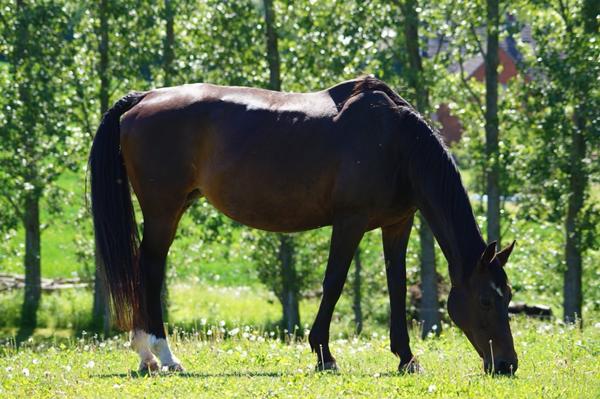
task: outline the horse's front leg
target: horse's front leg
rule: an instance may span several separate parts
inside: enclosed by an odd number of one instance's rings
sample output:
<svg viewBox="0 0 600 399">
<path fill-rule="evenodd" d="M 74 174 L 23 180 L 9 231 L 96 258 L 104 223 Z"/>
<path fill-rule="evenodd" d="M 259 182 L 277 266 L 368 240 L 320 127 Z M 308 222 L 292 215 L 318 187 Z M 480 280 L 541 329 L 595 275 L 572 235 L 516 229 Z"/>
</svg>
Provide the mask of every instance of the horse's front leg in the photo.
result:
<svg viewBox="0 0 600 399">
<path fill-rule="evenodd" d="M 140 253 L 140 271 L 142 275 L 142 291 L 143 299 L 140 303 L 145 304 L 146 313 L 139 316 L 136 322 L 136 328 L 133 335 L 132 348 L 137 351 L 141 358 L 140 371 L 157 369 L 157 364 L 154 355 L 159 359 L 163 370 L 180 371 L 184 370 L 179 360 L 173 354 L 169 346 L 164 326 L 162 314 L 161 291 L 165 275 L 166 260 L 168 251 L 174 237 L 177 223 L 181 212 L 174 212 L 170 217 L 145 217 L 143 237 Z"/>
<path fill-rule="evenodd" d="M 333 225 L 329 256 L 323 286 L 323 295 L 317 316 L 309 335 L 309 341 L 312 351 L 317 353 L 317 370 L 336 370 L 337 366 L 329 348 L 329 330 L 334 308 L 341 294 L 355 250 L 364 234 L 367 222 L 367 217 L 361 215 L 341 218 Z"/>
<path fill-rule="evenodd" d="M 406 278 L 406 255 L 409 238 L 413 222 L 413 216 L 412 216 L 404 222 L 388 227 L 382 228 L 382 233 L 386 271 L 391 313 L 390 318 L 390 348 L 392 352 L 400 358 L 399 372 L 416 372 L 420 371 L 420 367 L 413 355 L 410 347 L 406 315 L 406 295 L 407 291 Z"/>
</svg>

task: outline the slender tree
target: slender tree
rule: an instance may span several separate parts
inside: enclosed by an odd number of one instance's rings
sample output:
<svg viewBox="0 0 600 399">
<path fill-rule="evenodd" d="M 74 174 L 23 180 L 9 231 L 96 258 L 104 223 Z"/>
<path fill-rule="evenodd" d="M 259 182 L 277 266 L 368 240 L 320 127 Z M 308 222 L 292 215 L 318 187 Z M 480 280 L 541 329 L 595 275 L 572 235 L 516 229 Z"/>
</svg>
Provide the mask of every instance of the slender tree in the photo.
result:
<svg viewBox="0 0 600 399">
<path fill-rule="evenodd" d="M 25 229 L 25 292 L 21 315 L 21 331 L 19 335 L 23 337 L 28 336 L 37 324 L 37 312 L 41 296 L 41 245 L 39 204 L 42 188 L 38 182 L 38 166 L 35 160 L 37 150 L 35 136 L 30 136 L 25 134 L 23 138 L 23 149 L 29 162 L 23 173 L 24 181 L 30 184 L 30 189 L 26 191 L 23 200 L 24 204 L 23 221 Z M 31 105 L 32 97 L 30 89 L 33 78 L 32 63 L 25 60 L 29 55 L 30 27 L 28 6 L 21 0 L 16 1 L 17 8 L 16 29 L 17 33 L 14 50 L 14 67 L 15 75 L 19 75 L 19 70 L 23 67 L 23 76 L 27 80 L 19 85 L 18 93 L 20 101 L 27 108 L 23 114 L 23 129 L 27 131 L 34 130 L 36 121 Z"/>
<path fill-rule="evenodd" d="M 582 317 L 582 266 L 583 238 L 582 219 L 587 191 L 590 177 L 588 168 L 584 164 L 588 153 L 586 136 L 592 136 L 594 132 L 590 118 L 594 118 L 591 113 L 590 104 L 587 100 L 591 90 L 590 82 L 580 81 L 573 88 L 576 100 L 576 104 L 573 116 L 574 125 L 570 130 L 571 141 L 569 155 L 570 163 L 568 187 L 570 193 L 568 199 L 565 226 L 565 251 L 566 269 L 564 277 L 564 321 L 573 322 Z M 569 17 L 563 7 L 563 2 L 559 1 L 559 5 L 565 25 L 569 45 L 582 46 L 581 39 L 585 43 L 585 39 L 590 39 L 598 34 L 598 17 L 600 13 L 600 6 L 597 1 L 585 0 L 582 5 L 581 16 L 578 21 L 570 21 Z M 574 24 L 579 24 L 583 37 L 576 37 Z"/>
<path fill-rule="evenodd" d="M 485 82 L 486 92 L 485 101 L 486 105 L 485 110 L 486 154 L 488 165 L 486 176 L 487 210 L 487 229 L 488 241 L 496 241 L 500 247 L 500 221 L 499 150 L 498 86 L 498 70 L 499 58 L 498 54 L 499 42 L 499 0 L 487 0 L 486 18 L 487 24 L 487 47 L 484 55 L 485 65 Z"/>
<path fill-rule="evenodd" d="M 51 183 L 68 167 L 72 166 L 70 159 L 71 149 L 66 146 L 67 137 L 73 132 L 66 124 L 70 110 L 67 103 L 72 88 L 62 80 L 66 75 L 70 61 L 68 37 L 68 17 L 59 3 L 52 1 L 41 3 L 19 0 L 3 8 L 3 31 L 0 40 L 4 48 L 13 49 L 6 54 L 8 80 L 3 80 L 4 106 L 0 129 L 0 199 L 11 214 L 9 220 L 18 221 L 23 224 L 25 235 L 25 254 L 24 258 L 25 286 L 18 340 L 26 339 L 37 327 L 37 312 L 41 298 L 41 254 L 40 201 L 51 188 Z M 10 20 L 15 22 L 10 27 L 6 22 Z"/>
<path fill-rule="evenodd" d="M 545 12 L 537 12 L 533 20 L 538 46 L 535 62 L 537 73 L 524 94 L 524 99 L 530 119 L 529 125 L 534 134 L 527 137 L 527 145 L 534 148 L 527 167 L 529 180 L 534 183 L 528 188 L 536 200 L 530 207 L 529 212 L 535 211 L 552 220 L 563 223 L 564 233 L 563 317 L 566 322 L 582 321 L 582 283 L 584 256 L 586 250 L 598 245 L 598 226 L 600 222 L 600 211 L 590 196 L 590 182 L 600 171 L 600 164 L 593 161 L 600 143 L 600 118 L 598 112 L 600 108 L 600 90 L 596 84 L 600 71 L 600 64 L 589 61 L 600 53 L 597 17 L 600 13 L 600 6 L 597 1 L 566 2 L 559 0 L 544 1 Z"/>
<path fill-rule="evenodd" d="M 353 278 L 352 291 L 352 306 L 354 314 L 355 332 L 358 336 L 362 332 L 363 326 L 362 299 L 362 269 L 361 250 L 359 245 L 356 251 L 354 257 L 354 261 L 355 269 Z"/>
<path fill-rule="evenodd" d="M 175 15 L 175 8 L 172 0 L 164 0 L 164 11 L 165 33 L 163 44 L 163 86 L 168 87 L 172 85 L 173 77 L 175 73 L 174 68 L 175 53 L 174 55 L 175 39 L 174 25 Z M 169 291 L 167 277 L 163 281 L 163 286 L 161 290 L 161 298 L 163 317 L 165 324 L 169 319 Z"/>
<path fill-rule="evenodd" d="M 175 17 L 175 8 L 172 0 L 164 0 L 164 9 L 165 33 L 163 49 L 163 71 L 164 75 L 163 82 L 164 86 L 169 86 L 172 84 L 172 80 L 175 73 L 174 68 L 174 64 L 175 56 L 174 52 L 175 42 L 174 21 Z"/>
<path fill-rule="evenodd" d="M 109 34 L 110 33 L 109 20 L 110 7 L 109 0 L 101 0 L 98 6 L 99 31 L 98 54 L 98 65 L 97 70 L 100 82 L 99 91 L 99 95 L 100 115 L 102 115 L 109 109 L 110 95 L 110 87 L 109 58 L 110 45 Z M 104 281 L 99 270 L 101 260 L 96 252 L 96 265 L 94 291 L 94 299 L 92 316 L 93 320 L 93 324 L 96 329 L 102 328 L 105 336 L 109 336 L 111 325 L 109 303 L 108 303 Z"/>
<path fill-rule="evenodd" d="M 422 298 L 419 313 L 422 326 L 422 336 L 426 337 L 432 330 L 439 334 L 441 329 L 435 257 L 435 246 L 433 234 L 424 217 L 420 215 L 420 222 L 419 233 L 421 248 L 420 258 L 421 266 L 421 284 Z M 428 88 L 425 83 L 423 66 L 419 46 L 419 9 L 417 0 L 406 0 L 400 4 L 404 18 L 404 31 L 408 64 L 407 78 L 415 96 L 417 110 L 426 115 L 430 111 Z"/>
<path fill-rule="evenodd" d="M 281 266 L 282 284 L 282 290 L 281 297 L 283 309 L 283 326 L 289 333 L 293 333 L 296 327 L 300 327 L 299 298 L 299 291 L 297 274 L 294 261 L 294 240 L 291 235 L 279 234 L 279 261 Z M 272 0 L 263 0 L 266 31 L 266 38 L 267 58 L 269 69 L 269 89 L 278 91 L 281 90 L 280 61 L 275 12 Z"/>
</svg>

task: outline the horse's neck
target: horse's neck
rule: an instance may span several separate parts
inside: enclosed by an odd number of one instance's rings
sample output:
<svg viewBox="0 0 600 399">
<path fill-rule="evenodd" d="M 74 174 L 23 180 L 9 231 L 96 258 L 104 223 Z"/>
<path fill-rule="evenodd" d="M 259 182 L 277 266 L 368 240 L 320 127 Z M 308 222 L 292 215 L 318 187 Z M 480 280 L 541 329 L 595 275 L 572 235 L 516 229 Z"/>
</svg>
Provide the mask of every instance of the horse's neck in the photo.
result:
<svg viewBox="0 0 600 399">
<path fill-rule="evenodd" d="M 450 276 L 453 284 L 459 284 L 463 276 L 468 275 L 476 265 L 486 246 L 476 222 L 470 203 L 459 173 L 452 159 L 428 126 L 422 121 L 417 121 L 416 126 L 418 139 L 413 143 L 415 152 L 411 158 L 410 171 L 418 207 L 425 217 L 435 236 L 449 264 Z"/>
<path fill-rule="evenodd" d="M 448 262 L 450 275 L 453 285 L 459 284 L 464 276 L 470 274 L 485 249 L 485 244 L 475 220 L 466 194 L 463 189 L 461 194 L 456 193 L 446 196 L 442 193 L 436 193 L 423 199 L 420 208 L 432 230 Z M 457 196 L 452 199 L 452 195 Z"/>
</svg>

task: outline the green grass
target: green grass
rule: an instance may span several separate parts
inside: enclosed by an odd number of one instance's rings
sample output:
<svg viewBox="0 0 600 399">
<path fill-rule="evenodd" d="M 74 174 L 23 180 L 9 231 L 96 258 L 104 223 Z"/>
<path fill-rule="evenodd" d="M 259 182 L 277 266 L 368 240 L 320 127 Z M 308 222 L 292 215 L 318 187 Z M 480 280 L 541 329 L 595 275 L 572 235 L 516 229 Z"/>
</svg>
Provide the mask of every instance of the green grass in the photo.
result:
<svg viewBox="0 0 600 399">
<path fill-rule="evenodd" d="M 188 370 L 182 374 L 161 373 L 153 376 L 141 376 L 136 373 L 137 355 L 129 350 L 124 336 L 101 342 L 89 338 L 34 341 L 17 351 L 10 344 L 0 348 L 0 397 L 204 397 L 327 397 L 404 397 L 567 398 L 592 398 L 600 396 L 600 326 L 583 330 L 520 319 L 513 326 L 517 351 L 520 356 L 520 366 L 515 378 L 491 377 L 483 374 L 480 362 L 475 352 L 461 333 L 453 328 L 445 330 L 440 338 L 423 341 L 413 336 L 413 349 L 426 371 L 419 375 L 399 375 L 395 372 L 397 361 L 388 350 L 388 338 L 376 336 L 334 340 L 332 347 L 341 369 L 337 374 L 313 372 L 315 360 L 305 340 L 291 344 L 269 339 L 268 334 L 242 328 L 232 337 L 225 339 L 217 331 L 207 339 L 204 332 L 171 338 L 174 350 Z"/>
</svg>

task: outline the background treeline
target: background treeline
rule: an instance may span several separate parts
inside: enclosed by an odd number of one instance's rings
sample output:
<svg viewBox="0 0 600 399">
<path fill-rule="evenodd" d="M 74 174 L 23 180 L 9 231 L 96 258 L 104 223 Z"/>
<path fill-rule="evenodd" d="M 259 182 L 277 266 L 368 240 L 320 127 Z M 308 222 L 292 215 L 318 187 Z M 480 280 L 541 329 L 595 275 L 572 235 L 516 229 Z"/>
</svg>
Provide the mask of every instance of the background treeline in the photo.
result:
<svg viewBox="0 0 600 399">
<path fill-rule="evenodd" d="M 18 325 L 21 338 L 30 335 L 36 326 L 110 330 L 102 288 L 95 278 L 96 261 L 90 217 L 85 203 L 86 159 L 100 116 L 127 91 L 196 82 L 254 86 L 287 91 L 315 91 L 368 72 L 387 82 L 439 127 L 439 107 L 448 109 L 462 126 L 462 138 L 451 146 L 469 190 L 479 222 L 488 239 L 506 243 L 516 238 L 518 245 L 508 269 L 516 299 L 551 304 L 568 322 L 600 311 L 600 207 L 600 37 L 598 33 L 600 3 L 594 0 L 476 1 L 446 0 L 420 3 L 415 0 L 335 1 L 331 0 L 147 1 L 0 0 L 0 234 L 0 273 L 24 273 L 25 290 L 0 292 L 0 327 L 12 334 Z M 328 247 L 329 229 L 290 235 L 279 235 L 250 230 L 227 219 L 201 199 L 185 216 L 170 254 L 167 286 L 163 293 L 175 324 L 183 318 L 181 308 L 189 305 L 211 287 L 249 287 L 252 295 L 280 302 L 281 328 L 289 331 L 310 322 L 311 304 L 318 295 Z M 387 321 L 386 285 L 378 231 L 368 234 L 355 255 L 355 265 L 346 287 L 348 300 L 339 307 L 336 317 L 358 333 L 367 319 L 382 327 Z M 411 313 L 422 323 L 424 334 L 442 329 L 444 290 L 449 286 L 445 262 L 423 220 L 412 235 L 408 263 L 409 283 L 421 285 Z M 92 283 L 93 291 L 42 295 L 41 277 L 62 277 L 74 275 Z M 255 309 L 253 315 L 239 315 L 238 322 L 276 322 Z M 503 82 L 503 56 L 509 55 L 517 71 Z M 485 79 L 478 79 L 471 66 L 480 63 Z M 210 311 L 200 309 L 189 322 Z"/>
</svg>

